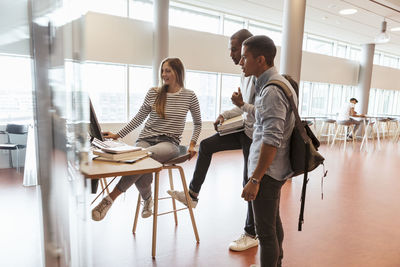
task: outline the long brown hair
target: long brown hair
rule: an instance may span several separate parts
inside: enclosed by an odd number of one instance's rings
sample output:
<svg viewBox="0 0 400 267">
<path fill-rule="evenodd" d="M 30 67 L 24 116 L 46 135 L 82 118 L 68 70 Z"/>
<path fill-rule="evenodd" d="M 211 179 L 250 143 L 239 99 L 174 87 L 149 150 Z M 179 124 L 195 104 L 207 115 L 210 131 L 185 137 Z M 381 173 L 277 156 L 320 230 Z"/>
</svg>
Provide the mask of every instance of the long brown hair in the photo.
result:
<svg viewBox="0 0 400 267">
<path fill-rule="evenodd" d="M 154 104 L 156 112 L 158 113 L 160 117 L 165 119 L 165 107 L 167 95 L 168 87 L 168 85 L 164 84 L 163 85 L 162 74 L 162 68 L 164 64 L 164 63 L 168 63 L 169 65 L 172 69 L 175 75 L 177 84 L 182 87 L 184 87 L 184 84 L 185 72 L 183 64 L 179 58 L 165 58 L 160 65 L 159 76 L 160 74 L 160 84 L 158 88 L 155 89 L 159 92 L 158 93 Z"/>
</svg>

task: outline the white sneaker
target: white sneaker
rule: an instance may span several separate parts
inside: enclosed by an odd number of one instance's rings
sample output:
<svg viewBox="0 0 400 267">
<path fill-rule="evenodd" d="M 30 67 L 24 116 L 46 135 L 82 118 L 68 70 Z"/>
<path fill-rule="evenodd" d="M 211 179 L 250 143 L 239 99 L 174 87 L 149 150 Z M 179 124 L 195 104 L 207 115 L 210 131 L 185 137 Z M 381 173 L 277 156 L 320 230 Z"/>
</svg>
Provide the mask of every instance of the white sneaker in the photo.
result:
<svg viewBox="0 0 400 267">
<path fill-rule="evenodd" d="M 152 210 L 154 203 L 152 198 L 151 196 L 146 200 L 144 200 L 144 202 L 142 212 L 141 214 L 142 218 L 147 218 L 151 216 L 152 214 Z"/>
<path fill-rule="evenodd" d="M 229 249 L 235 251 L 243 251 L 253 247 L 258 246 L 259 242 L 258 239 L 251 237 L 245 234 L 242 234 L 239 239 L 238 239 L 234 241 L 229 244 Z"/>
<path fill-rule="evenodd" d="M 187 203 L 185 193 L 184 191 L 170 190 L 167 191 L 167 192 L 170 196 L 176 200 L 177 200 L 187 206 Z M 191 199 L 191 204 L 192 208 L 195 208 L 197 206 L 198 202 L 198 200 L 193 200 L 189 194 L 189 198 Z"/>
<path fill-rule="evenodd" d="M 106 196 L 92 211 L 92 219 L 96 221 L 99 221 L 103 219 L 106 215 L 108 211 L 111 207 L 113 203 L 113 201 L 110 196 Z"/>
</svg>

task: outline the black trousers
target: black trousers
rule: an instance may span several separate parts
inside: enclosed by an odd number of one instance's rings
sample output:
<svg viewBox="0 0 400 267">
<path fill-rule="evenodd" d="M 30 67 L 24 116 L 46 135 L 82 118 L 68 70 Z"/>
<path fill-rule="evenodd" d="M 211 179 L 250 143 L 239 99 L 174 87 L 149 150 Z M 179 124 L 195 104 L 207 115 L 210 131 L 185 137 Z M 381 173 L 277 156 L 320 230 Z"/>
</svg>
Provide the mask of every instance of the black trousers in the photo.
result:
<svg viewBox="0 0 400 267">
<path fill-rule="evenodd" d="M 195 170 L 189 187 L 193 192 L 199 193 L 202 185 L 203 184 L 211 162 L 212 156 L 216 152 L 240 149 L 242 149 L 244 159 L 243 182 L 244 187 L 247 183 L 248 179 L 247 174 L 247 165 L 250 147 L 252 140 L 243 132 L 239 132 L 223 136 L 220 136 L 218 133 L 208 138 L 203 140 L 200 144 Z M 249 235 L 254 236 L 256 235 L 255 231 L 253 213 L 251 202 L 248 202 L 248 209 L 244 231 Z"/>
<path fill-rule="evenodd" d="M 285 181 L 278 181 L 267 175 L 264 175 L 260 183 L 260 188 L 256 199 L 252 202 L 255 219 L 256 231 L 260 244 L 260 257 L 261 267 L 272 267 L 281 266 L 281 262 L 283 257 L 283 252 L 282 245 L 284 234 L 279 212 L 280 196 L 281 189 Z"/>
</svg>

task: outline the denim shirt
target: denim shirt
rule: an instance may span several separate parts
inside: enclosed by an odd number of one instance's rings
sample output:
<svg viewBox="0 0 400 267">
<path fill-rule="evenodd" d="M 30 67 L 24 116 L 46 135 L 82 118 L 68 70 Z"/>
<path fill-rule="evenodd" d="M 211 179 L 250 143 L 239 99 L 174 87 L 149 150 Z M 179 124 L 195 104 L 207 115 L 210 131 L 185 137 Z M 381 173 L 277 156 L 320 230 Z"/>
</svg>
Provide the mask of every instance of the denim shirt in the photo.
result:
<svg viewBox="0 0 400 267">
<path fill-rule="evenodd" d="M 255 117 L 253 140 L 250 150 L 248 165 L 248 177 L 251 177 L 257 165 L 262 144 L 267 144 L 277 148 L 276 155 L 265 174 L 277 180 L 281 181 L 291 177 L 293 172 L 291 168 L 289 156 L 290 150 L 290 139 L 295 122 L 295 119 L 289 102 L 284 93 L 279 87 L 272 85 L 264 88 L 265 84 L 271 80 L 279 80 L 287 84 L 293 94 L 295 103 L 297 103 L 297 97 L 292 87 L 288 81 L 278 73 L 275 67 L 271 67 L 258 77 L 256 82 Z"/>
</svg>

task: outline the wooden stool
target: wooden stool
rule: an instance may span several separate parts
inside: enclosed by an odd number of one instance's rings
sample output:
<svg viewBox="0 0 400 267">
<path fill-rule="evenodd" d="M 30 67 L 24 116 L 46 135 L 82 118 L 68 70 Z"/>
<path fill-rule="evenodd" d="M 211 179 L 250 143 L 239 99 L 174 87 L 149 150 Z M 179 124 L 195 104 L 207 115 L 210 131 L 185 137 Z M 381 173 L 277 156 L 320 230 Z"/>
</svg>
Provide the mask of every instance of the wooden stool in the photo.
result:
<svg viewBox="0 0 400 267">
<path fill-rule="evenodd" d="M 353 122 L 349 121 L 337 121 L 337 129 L 335 133 L 334 137 L 332 141 L 331 147 L 333 147 L 335 142 L 335 140 L 342 140 L 344 144 L 344 150 L 346 150 L 346 145 L 348 137 L 348 134 L 351 133 L 352 137 L 351 137 L 353 145 L 353 150 L 355 146 L 355 138 L 354 128 L 355 124 Z"/>
<path fill-rule="evenodd" d="M 163 164 L 162 170 L 168 169 L 170 186 L 170 190 L 174 190 L 172 171 L 173 168 L 179 170 L 180 175 L 182 184 L 185 194 L 188 205 L 186 208 L 176 209 L 175 199 L 168 197 L 159 198 L 159 177 L 158 172 L 155 176 L 154 187 L 154 206 L 153 219 L 152 256 L 154 259 L 156 252 L 156 246 L 157 224 L 157 217 L 163 215 L 174 213 L 175 226 L 178 224 L 177 211 L 188 209 L 189 211 L 193 229 L 197 243 L 199 242 L 199 237 L 195 220 L 192 208 L 189 194 L 185 178 L 184 172 L 182 167 L 177 165 L 186 161 L 189 159 L 190 155 L 187 150 L 187 147 L 183 146 L 179 146 L 180 153 L 179 153 L 178 157 L 174 158 Z M 168 199 L 172 199 L 173 210 L 161 213 L 158 213 L 158 200 Z M 136 209 L 132 232 L 135 233 L 139 214 L 141 198 L 139 193 Z"/>
<path fill-rule="evenodd" d="M 330 143 L 330 139 L 332 138 L 333 139 L 335 135 L 336 125 L 336 120 L 334 119 L 324 119 L 323 118 L 322 123 L 320 130 L 318 132 L 318 139 L 321 140 L 321 137 L 326 137 L 327 139 L 327 145 L 331 144 Z M 324 131 L 325 129 L 326 127 L 326 131 Z"/>
</svg>

